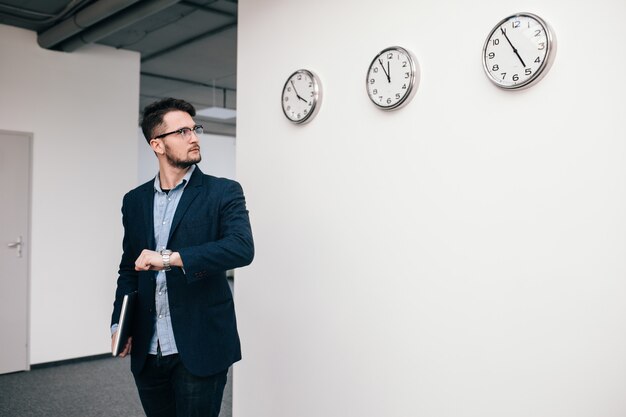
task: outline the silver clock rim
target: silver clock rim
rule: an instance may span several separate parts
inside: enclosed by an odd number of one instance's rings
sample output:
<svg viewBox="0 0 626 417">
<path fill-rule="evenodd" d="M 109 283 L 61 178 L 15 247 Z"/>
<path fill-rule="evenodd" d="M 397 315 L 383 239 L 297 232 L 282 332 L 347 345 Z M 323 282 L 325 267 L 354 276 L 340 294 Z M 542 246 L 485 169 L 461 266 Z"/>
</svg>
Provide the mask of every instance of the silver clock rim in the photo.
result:
<svg viewBox="0 0 626 417">
<path fill-rule="evenodd" d="M 556 50 L 556 38 L 550 25 L 542 18 L 535 14 L 527 12 L 519 12 L 506 17 L 496 24 L 489 33 L 484 43 L 482 51 L 482 56 L 483 68 L 488 78 L 493 84 L 502 89 L 509 90 L 519 90 L 524 89 L 540 81 L 546 75 L 553 63 Z M 528 79 L 521 83 L 508 86 L 500 84 L 496 79 L 494 79 L 488 69 L 486 59 L 486 51 L 490 40 L 495 31 L 503 24 L 513 18 L 521 16 L 529 17 L 537 21 L 543 28 L 547 38 L 547 46 L 546 57 L 539 67 L 538 71 Z"/>
<path fill-rule="evenodd" d="M 411 51 L 403 47 L 397 46 L 391 46 L 380 51 L 372 60 L 368 67 L 365 79 L 366 90 L 368 97 L 373 104 L 380 109 L 389 111 L 400 109 L 410 102 L 417 90 L 417 84 L 419 81 L 419 68 L 416 57 Z M 411 70 L 411 75 L 407 92 L 398 102 L 388 106 L 381 105 L 374 100 L 370 94 L 368 86 L 369 74 L 373 66 L 379 57 L 389 51 L 397 51 L 405 54 L 409 59 Z"/>
<path fill-rule="evenodd" d="M 313 119 L 319 110 L 322 94 L 321 84 L 317 75 L 313 71 L 305 69 L 300 69 L 295 71 L 287 77 L 281 92 L 281 107 L 284 115 L 289 121 L 295 124 L 303 124 Z M 297 120 L 292 119 L 287 113 L 284 106 L 283 98 L 289 82 L 293 77 L 300 73 L 309 76 L 312 80 L 313 84 L 314 94 L 312 107 L 310 112 L 301 119 Z"/>
</svg>

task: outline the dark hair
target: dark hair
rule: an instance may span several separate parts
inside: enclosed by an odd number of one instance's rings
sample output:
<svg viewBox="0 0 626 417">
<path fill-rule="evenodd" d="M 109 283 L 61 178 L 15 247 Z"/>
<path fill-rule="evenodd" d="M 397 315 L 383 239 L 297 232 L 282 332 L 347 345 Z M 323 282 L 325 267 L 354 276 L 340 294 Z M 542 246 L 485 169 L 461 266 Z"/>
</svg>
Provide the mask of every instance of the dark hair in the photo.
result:
<svg viewBox="0 0 626 417">
<path fill-rule="evenodd" d="M 154 130 L 163 124 L 163 117 L 168 113 L 172 111 L 182 111 L 188 113 L 191 117 L 195 116 L 196 112 L 193 105 L 181 99 L 169 98 L 165 98 L 147 105 L 144 109 L 141 123 L 141 127 L 146 140 L 149 143 L 154 134 Z"/>
</svg>

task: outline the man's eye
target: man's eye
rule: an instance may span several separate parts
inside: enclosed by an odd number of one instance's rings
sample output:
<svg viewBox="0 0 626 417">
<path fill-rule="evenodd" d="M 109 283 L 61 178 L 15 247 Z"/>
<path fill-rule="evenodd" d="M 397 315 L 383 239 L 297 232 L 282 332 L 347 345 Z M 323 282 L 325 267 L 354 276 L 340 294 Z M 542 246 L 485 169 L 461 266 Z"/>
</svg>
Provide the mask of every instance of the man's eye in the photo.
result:
<svg viewBox="0 0 626 417">
<path fill-rule="evenodd" d="M 191 129 L 187 128 L 180 128 L 178 132 L 183 135 L 188 135 L 190 133 Z"/>
</svg>

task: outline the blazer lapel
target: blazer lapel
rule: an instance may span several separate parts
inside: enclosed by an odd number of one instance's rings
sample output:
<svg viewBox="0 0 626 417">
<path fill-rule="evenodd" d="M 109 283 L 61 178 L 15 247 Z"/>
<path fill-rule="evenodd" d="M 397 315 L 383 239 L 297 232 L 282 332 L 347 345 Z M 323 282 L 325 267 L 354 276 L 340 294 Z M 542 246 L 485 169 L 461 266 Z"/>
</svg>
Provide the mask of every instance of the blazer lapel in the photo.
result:
<svg viewBox="0 0 626 417">
<path fill-rule="evenodd" d="M 203 174 L 197 166 L 196 167 L 190 178 L 189 183 L 185 188 L 175 212 L 168 238 L 168 242 L 179 225 L 186 212 L 191 204 L 198 195 L 202 185 Z"/>
</svg>

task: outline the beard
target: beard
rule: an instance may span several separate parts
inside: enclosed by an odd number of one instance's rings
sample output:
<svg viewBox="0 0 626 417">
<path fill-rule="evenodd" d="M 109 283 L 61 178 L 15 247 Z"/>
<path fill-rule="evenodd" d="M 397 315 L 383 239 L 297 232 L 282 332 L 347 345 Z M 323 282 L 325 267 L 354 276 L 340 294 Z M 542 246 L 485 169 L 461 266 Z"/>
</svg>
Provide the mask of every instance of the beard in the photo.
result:
<svg viewBox="0 0 626 417">
<path fill-rule="evenodd" d="M 188 168 L 193 165 L 199 163 L 201 160 L 201 155 L 199 151 L 197 157 L 191 157 L 186 159 L 182 159 L 178 158 L 170 152 L 170 150 L 166 144 L 165 146 L 165 156 L 169 164 L 174 167 L 183 169 Z"/>
</svg>

